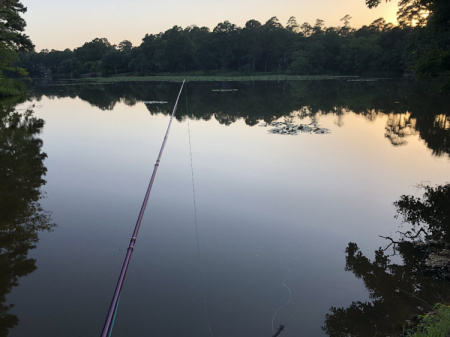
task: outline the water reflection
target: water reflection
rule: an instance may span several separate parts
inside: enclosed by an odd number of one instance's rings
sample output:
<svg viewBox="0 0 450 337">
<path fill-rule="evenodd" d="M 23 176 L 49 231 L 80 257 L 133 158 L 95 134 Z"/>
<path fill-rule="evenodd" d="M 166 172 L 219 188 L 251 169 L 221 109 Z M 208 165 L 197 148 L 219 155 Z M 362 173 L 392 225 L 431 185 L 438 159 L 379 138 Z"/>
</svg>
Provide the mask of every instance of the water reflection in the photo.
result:
<svg viewBox="0 0 450 337">
<path fill-rule="evenodd" d="M 364 116 L 371 121 L 387 113 L 386 136 L 394 147 L 406 144 L 408 136 L 418 133 L 436 156 L 450 155 L 450 130 L 449 126 L 450 110 L 450 98 L 435 94 L 422 85 L 393 81 L 363 82 L 328 80 L 322 81 L 275 82 L 188 82 L 188 106 L 180 104 L 177 114 L 179 120 L 187 117 L 198 119 L 209 120 L 214 117 L 223 125 L 229 125 L 243 118 L 248 126 L 257 125 L 261 120 L 270 123 L 282 117 L 303 119 L 309 116 L 316 124 L 321 115 L 332 114 L 337 116 L 336 125 L 344 126 L 345 114 L 351 111 Z M 152 83 L 131 83 L 42 86 L 35 88 L 34 98 L 38 100 L 43 96 L 54 97 L 78 97 L 103 110 L 112 110 L 119 101 L 132 106 L 138 102 L 153 101 L 167 101 L 167 104 L 146 104 L 150 114 L 170 114 L 179 88 L 179 83 Z"/>
<path fill-rule="evenodd" d="M 432 310 L 435 303 L 447 303 L 450 299 L 449 279 L 450 257 L 449 243 L 450 227 L 450 184 L 435 187 L 425 186 L 425 191 L 422 198 L 404 195 L 394 204 L 405 223 L 406 230 L 397 241 L 390 237 L 386 238 L 390 244 L 384 249 L 378 248 L 372 261 L 361 252 L 356 243 L 349 243 L 346 249 L 346 270 L 353 272 L 356 277 L 363 280 L 372 300 L 371 302 L 354 302 L 347 308 L 330 308 L 331 314 L 327 314 L 323 329 L 329 336 L 389 336 L 401 334 L 406 322 L 414 316 Z M 392 248 L 393 254 L 387 255 Z"/>
<path fill-rule="evenodd" d="M 382 83 L 370 85 L 334 81 L 323 83 L 328 89 L 320 91 L 320 83 L 188 83 L 188 108 L 180 101 L 178 119 L 192 118 L 194 162 L 198 204 L 201 208 L 200 243 L 205 255 L 205 279 L 211 325 L 216 335 L 269 335 L 274 311 L 289 298 L 282 283 L 285 276 L 284 266 L 292 258 L 292 275 L 287 282 L 293 293 L 292 302 L 277 314 L 274 324 L 285 323 L 289 335 L 321 336 L 324 317 L 331 306 L 346 308 L 354 300 L 369 301 L 365 314 L 371 307 L 363 282 L 344 270 L 344 249 L 349 241 L 357 242 L 347 266 L 369 280 L 371 268 L 386 282 L 405 282 L 401 289 L 411 293 L 413 286 L 395 273 L 403 256 L 387 256 L 386 269 L 373 264 L 373 257 L 367 254 L 385 243 L 376 234 L 389 233 L 392 217 L 391 201 L 396 199 L 408 186 L 425 178 L 441 183 L 448 175 L 448 159 L 434 159 L 417 136 L 405 137 L 411 145 L 402 150 L 393 147 L 384 135 L 388 112 L 395 116 L 403 114 L 400 119 L 392 118 L 393 123 L 415 120 L 414 128 L 421 123 L 418 110 L 402 100 L 414 91 Z M 55 160 L 47 161 L 49 199 L 45 202 L 58 212 L 58 235 L 51 235 L 35 254 L 42 263 L 28 284 L 8 296 L 17 306 L 22 323 L 9 334 L 18 336 L 40 334 L 55 336 L 67 326 L 77 326 L 68 335 L 86 335 L 101 328 L 110 297 L 123 257 L 123 243 L 129 241 L 129 223 L 134 224 L 136 207 L 140 206 L 142 189 L 148 182 L 148 168 L 153 166 L 152 151 L 158 150 L 167 119 L 180 84 L 133 83 L 128 85 L 55 86 L 46 88 L 49 97 L 57 97 L 60 92 L 77 99 L 43 99 L 42 109 L 38 112 L 47 122 L 44 136 L 45 149 Z M 188 143 L 187 123 L 175 123 L 163 169 L 158 177 L 159 191 L 155 194 L 138 253 L 133 258 L 135 268 L 127 280 L 128 293 L 123 299 L 115 330 L 120 335 L 145 335 L 146 331 L 175 336 L 182 330 L 192 335 L 209 336 L 200 291 L 192 208 L 192 176 Z M 274 119 L 298 123 L 317 123 L 332 130 L 330 135 L 279 136 L 267 134 L 263 127 L 246 127 Z M 42 285 L 52 293 L 44 310 L 35 310 L 26 303 L 41 303 L 44 296 L 34 290 Z M 397 289 L 371 281 L 374 293 L 391 298 Z M 238 89 L 234 91 L 212 91 L 212 87 Z M 93 108 L 77 97 L 90 97 Z M 430 114 L 433 127 L 437 124 L 435 114 Z M 343 126 L 341 130 L 332 125 L 333 121 Z M 335 325 L 346 325 L 336 318 Z M 383 308 L 383 298 L 376 303 Z M 67 285 L 78 291 L 67 291 Z M 47 317 L 53 317 L 51 327 Z M 359 85 L 366 86 L 364 94 Z M 77 179 L 66 179 L 75 174 Z"/>
<path fill-rule="evenodd" d="M 407 143 L 407 137 L 411 136 L 416 134 L 416 119 L 411 118 L 411 113 L 399 114 L 389 113 L 385 128 L 386 130 L 385 136 L 390 140 L 391 144 L 395 146 L 399 146 L 403 145 Z"/>
<path fill-rule="evenodd" d="M 55 225 L 51 223 L 50 214 L 42 209 L 39 200 L 42 196 L 40 189 L 46 182 L 42 177 L 47 173 L 43 162 L 47 155 L 41 151 L 42 141 L 38 136 L 44 125 L 44 120 L 33 117 L 33 113 L 30 109 L 23 112 L 16 112 L 13 107 L 16 102 L 2 102 L 0 104 L 0 336 L 8 336 L 9 330 L 18 324 L 19 318 L 9 312 L 13 305 L 6 303 L 6 295 L 11 292 L 12 288 L 18 285 L 18 279 L 31 273 L 36 270 L 36 261 L 28 257 L 28 251 L 36 246 L 39 231 L 49 230 Z"/>
</svg>

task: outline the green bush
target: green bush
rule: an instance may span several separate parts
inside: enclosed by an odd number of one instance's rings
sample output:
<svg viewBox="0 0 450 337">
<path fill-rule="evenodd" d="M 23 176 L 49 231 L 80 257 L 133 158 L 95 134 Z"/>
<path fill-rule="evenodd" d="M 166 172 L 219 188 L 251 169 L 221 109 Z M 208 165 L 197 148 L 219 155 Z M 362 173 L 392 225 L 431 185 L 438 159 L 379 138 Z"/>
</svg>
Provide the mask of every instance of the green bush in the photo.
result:
<svg viewBox="0 0 450 337">
<path fill-rule="evenodd" d="M 6 97 L 20 95 L 25 94 L 26 90 L 25 85 L 23 82 L 19 80 L 2 78 L 0 76 L 0 97 Z"/>
<path fill-rule="evenodd" d="M 450 336 L 450 306 L 445 305 L 441 304 L 437 304 L 434 311 L 423 316 L 419 317 L 419 323 L 417 327 L 417 331 L 413 334 L 409 334 L 408 336 L 415 337 L 446 337 Z"/>
</svg>

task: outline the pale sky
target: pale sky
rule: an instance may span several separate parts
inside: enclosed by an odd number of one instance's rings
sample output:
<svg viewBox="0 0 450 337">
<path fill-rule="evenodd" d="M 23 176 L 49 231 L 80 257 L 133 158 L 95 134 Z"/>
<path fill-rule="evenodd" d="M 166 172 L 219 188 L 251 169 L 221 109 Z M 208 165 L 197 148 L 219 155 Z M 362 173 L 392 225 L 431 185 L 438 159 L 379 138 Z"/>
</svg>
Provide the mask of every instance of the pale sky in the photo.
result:
<svg viewBox="0 0 450 337">
<path fill-rule="evenodd" d="M 36 51 L 43 49 L 63 50 L 67 48 L 73 49 L 96 38 L 106 37 L 111 44 L 117 44 L 124 40 L 130 40 L 134 46 L 140 45 L 145 34 L 156 34 L 167 30 L 176 25 L 184 28 L 191 25 L 206 26 L 212 30 L 218 23 L 227 20 L 242 28 L 249 19 L 258 20 L 263 24 L 275 15 L 284 26 L 291 15 L 296 17 L 298 23 L 309 22 L 312 26 L 318 18 L 325 21 L 325 26 L 339 26 L 343 24 L 340 20 L 348 13 L 352 18 L 349 24 L 356 29 L 381 17 L 385 18 L 387 22 L 396 23 L 397 0 L 382 4 L 376 9 L 367 9 L 364 0 L 248 0 L 192 0 L 188 1 L 172 0 L 155 1 L 143 0 L 79 0 L 75 1 L 53 0 L 21 0 L 28 9 L 27 13 L 23 16 L 27 23 L 26 33 L 36 46 Z"/>
</svg>

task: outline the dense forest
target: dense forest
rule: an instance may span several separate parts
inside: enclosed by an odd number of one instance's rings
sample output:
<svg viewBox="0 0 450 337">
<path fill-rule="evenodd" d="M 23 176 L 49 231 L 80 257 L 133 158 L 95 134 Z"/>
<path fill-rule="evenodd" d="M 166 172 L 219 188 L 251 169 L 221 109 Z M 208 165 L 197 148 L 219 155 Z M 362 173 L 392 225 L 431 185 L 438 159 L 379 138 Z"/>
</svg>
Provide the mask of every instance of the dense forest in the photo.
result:
<svg viewBox="0 0 450 337">
<path fill-rule="evenodd" d="M 97 38 L 73 50 L 43 50 L 39 52 L 20 53 L 20 61 L 17 65 L 28 70 L 31 77 L 65 77 L 127 75 L 151 75 L 165 73 L 188 73 L 207 74 L 236 72 L 245 74 L 252 73 L 279 73 L 309 75 L 322 74 L 349 75 L 373 75 L 378 74 L 401 75 L 414 73 L 423 77 L 431 77 L 448 73 L 450 56 L 449 5 L 443 0 L 426 1 L 426 6 L 419 1 L 400 0 L 397 27 L 381 18 L 358 29 L 351 28 L 351 17 L 347 15 L 341 19 L 342 25 L 338 27 L 326 27 L 324 21 L 319 19 L 312 25 L 308 23 L 298 24 L 294 16 L 283 26 L 275 16 L 264 23 L 251 19 L 242 28 L 228 21 L 218 23 L 212 31 L 206 27 L 191 26 L 184 28 L 176 26 L 158 34 L 146 34 L 139 46 L 133 46 L 131 42 L 126 40 L 114 46 L 105 38 Z M 377 5 L 379 1 L 368 0 L 366 4 L 370 7 Z"/>
<path fill-rule="evenodd" d="M 411 65 L 412 59 L 404 52 L 414 39 L 414 29 L 403 29 L 387 24 L 381 19 L 358 30 L 353 30 L 349 25 L 349 17 L 344 18 L 344 26 L 335 28 L 326 28 L 322 20 L 317 20 L 313 26 L 305 23 L 299 27 L 294 17 L 290 19 L 285 27 L 274 17 L 263 24 L 255 20 L 248 21 L 243 29 L 227 21 L 220 23 L 211 31 L 205 27 L 192 26 L 184 28 L 175 26 L 163 33 L 144 36 L 141 46 L 133 47 L 129 41 L 123 41 L 118 46 L 112 45 L 104 38 L 97 38 L 74 50 L 52 51 L 44 50 L 38 53 L 22 54 L 21 65 L 30 71 L 32 75 L 40 77 L 46 74 L 77 77 L 83 74 L 93 74 L 110 75 L 124 73 L 143 75 L 199 71 L 208 72 L 288 72 L 298 74 L 344 73 L 351 74 L 369 71 L 386 71 L 402 73 Z"/>
<path fill-rule="evenodd" d="M 191 26 L 183 28 L 176 26 L 158 34 L 146 34 L 139 46 L 134 46 L 127 39 L 114 46 L 105 38 L 96 38 L 73 50 L 43 50 L 36 52 L 30 38 L 23 33 L 26 24 L 21 16 L 27 9 L 17 0 L 9 0 L 0 4 L 0 95 L 10 95 L 22 88 L 12 88 L 20 83 L 8 81 L 10 78 L 28 76 L 35 78 L 71 78 L 120 75 L 146 75 L 184 73 L 195 74 L 259 73 L 313 75 L 319 74 L 342 75 L 415 75 L 419 77 L 440 77 L 446 79 L 449 88 L 450 52 L 450 2 L 446 0 L 398 0 L 398 25 L 394 26 L 381 18 L 358 29 L 351 28 L 351 17 L 347 15 L 341 19 L 341 25 L 337 27 L 326 27 L 323 20 L 317 19 L 314 24 L 305 23 L 299 24 L 293 15 L 284 26 L 275 16 L 264 23 L 254 20 L 248 20 L 243 28 L 228 21 L 218 23 L 212 31 L 206 27 Z M 370 8 L 382 5 L 380 0 L 366 0 L 366 5 Z"/>
</svg>

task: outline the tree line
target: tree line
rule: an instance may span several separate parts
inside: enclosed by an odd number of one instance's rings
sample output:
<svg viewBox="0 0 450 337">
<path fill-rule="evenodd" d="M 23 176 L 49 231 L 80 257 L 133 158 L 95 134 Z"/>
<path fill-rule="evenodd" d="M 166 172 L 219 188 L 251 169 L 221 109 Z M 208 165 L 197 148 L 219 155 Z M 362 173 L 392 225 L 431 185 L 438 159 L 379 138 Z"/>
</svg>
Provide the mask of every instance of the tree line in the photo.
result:
<svg viewBox="0 0 450 337">
<path fill-rule="evenodd" d="M 242 73 L 281 73 L 306 75 L 323 74 L 352 74 L 359 75 L 384 73 L 395 74 L 402 74 L 415 71 L 423 75 L 435 75 L 443 70 L 434 64 L 427 64 L 421 58 L 432 50 L 438 50 L 438 58 L 443 52 L 448 58 L 448 42 L 450 35 L 448 31 L 432 31 L 421 25 L 414 26 L 412 21 L 399 26 L 395 26 L 381 18 L 356 30 L 350 26 L 351 17 L 347 15 L 341 19 L 342 25 L 338 27 L 326 27 L 323 20 L 318 19 L 313 26 L 308 23 L 298 24 L 295 17 L 291 17 L 284 27 L 275 16 L 264 23 L 250 19 L 243 28 L 226 21 L 219 23 L 212 31 L 206 27 L 191 26 L 184 28 L 175 26 L 159 34 L 146 34 L 139 46 L 133 46 L 128 39 L 114 46 L 105 38 L 97 38 L 73 50 L 43 50 L 39 52 L 20 53 L 19 66 L 27 69 L 32 77 L 59 76 L 75 78 L 85 75 L 90 76 L 108 76 L 121 74 L 150 75 L 165 73 L 196 73 L 207 74 L 237 72 Z"/>
<path fill-rule="evenodd" d="M 34 47 L 29 37 L 23 34 L 26 24 L 21 16 L 27 9 L 17 0 L 0 0 L 0 96 L 12 95 L 23 90 L 23 84 L 10 78 L 27 76 L 36 77 L 57 77 L 76 78 L 84 76 L 141 75 L 180 73 L 208 74 L 237 72 L 242 74 L 255 73 L 278 73 L 308 75 L 323 74 L 361 75 L 414 73 L 423 77 L 435 77 L 443 74 L 450 89 L 450 2 L 446 0 L 399 0 L 398 26 L 387 23 L 381 18 L 358 29 L 350 27 L 351 17 L 347 15 L 341 19 L 341 27 L 326 27 L 323 20 L 317 19 L 314 25 L 308 23 L 298 24 L 294 16 L 283 26 L 275 16 L 264 23 L 251 19 L 241 28 L 227 21 L 218 23 L 212 31 L 206 27 L 191 26 L 184 28 L 176 26 L 158 34 L 146 34 L 139 46 L 134 46 L 127 39 L 114 46 L 105 38 L 96 38 L 75 49 L 34 51 Z M 382 0 L 364 0 L 369 8 L 378 6 Z"/>
</svg>

